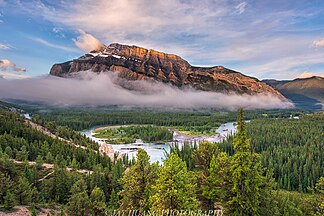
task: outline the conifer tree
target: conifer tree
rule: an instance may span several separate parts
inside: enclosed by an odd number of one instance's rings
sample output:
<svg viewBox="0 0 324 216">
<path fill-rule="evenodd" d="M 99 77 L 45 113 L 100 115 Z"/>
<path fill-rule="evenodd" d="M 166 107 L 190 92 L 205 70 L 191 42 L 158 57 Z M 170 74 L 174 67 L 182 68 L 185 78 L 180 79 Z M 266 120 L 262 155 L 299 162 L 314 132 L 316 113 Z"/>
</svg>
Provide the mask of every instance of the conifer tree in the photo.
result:
<svg viewBox="0 0 324 216">
<path fill-rule="evenodd" d="M 123 190 L 119 193 L 122 197 L 121 202 L 121 209 L 129 209 L 142 211 L 150 209 L 150 204 L 149 199 L 151 195 L 151 187 L 154 182 L 156 178 L 156 172 L 153 165 L 149 163 L 150 158 L 146 151 L 142 149 L 139 149 L 137 155 L 137 159 L 133 166 L 130 167 L 125 173 L 121 181 L 123 186 Z"/>
<path fill-rule="evenodd" d="M 219 204 L 224 205 L 227 200 L 229 196 L 228 190 L 229 192 L 230 190 L 230 177 L 229 168 L 230 162 L 229 158 L 227 154 L 223 152 L 221 152 L 217 157 L 213 157 L 211 161 L 209 171 L 209 175 L 207 178 L 207 184 L 203 186 L 203 196 L 207 199 L 211 200 L 213 205 L 210 209 L 215 209 L 216 205 Z"/>
<path fill-rule="evenodd" d="M 118 209 L 119 206 L 118 202 L 119 204 L 119 197 L 117 193 L 116 193 L 114 189 L 113 189 L 111 193 L 110 198 L 108 204 L 108 208 L 112 210 Z"/>
<path fill-rule="evenodd" d="M 14 207 L 16 202 L 14 194 L 12 192 L 8 191 L 6 195 L 5 197 L 4 195 L 4 207 L 6 210 L 10 210 Z"/>
<path fill-rule="evenodd" d="M 186 163 L 179 158 L 176 154 L 172 153 L 169 158 L 164 161 L 164 166 L 159 170 L 158 177 L 154 186 L 153 185 L 153 189 L 155 193 L 152 198 L 153 203 L 152 210 L 159 210 L 159 211 L 167 209 L 172 210 L 196 210 L 198 206 L 198 202 L 196 198 L 196 185 L 190 181 L 191 179 L 190 173 L 187 170 Z"/>
<path fill-rule="evenodd" d="M 105 215 L 106 208 L 105 197 L 105 196 L 102 190 L 98 187 L 97 187 L 93 189 L 90 196 L 90 207 L 93 215 L 99 216 L 101 215 Z"/>
<path fill-rule="evenodd" d="M 251 152 L 251 147 L 249 138 L 247 139 L 243 114 L 243 110 L 240 109 L 237 121 L 237 132 L 233 142 L 234 152 L 231 162 L 232 184 L 232 196 L 228 203 L 228 207 L 231 215 L 258 215 L 259 210 L 260 198 L 260 188 L 262 184 L 262 168 L 259 154 Z"/>
<path fill-rule="evenodd" d="M 26 205 L 30 204 L 33 200 L 33 196 L 34 196 L 36 192 L 34 188 L 30 185 L 29 181 L 25 177 L 21 177 L 18 181 L 18 183 L 16 187 L 15 188 L 15 192 L 17 200 L 20 205 Z"/>
<path fill-rule="evenodd" d="M 84 180 L 82 179 L 81 179 L 74 183 L 74 184 L 71 189 L 71 196 L 67 205 L 67 207 L 68 215 L 75 216 L 81 216 L 88 215 L 89 212 L 88 209 L 90 205 L 90 203 L 88 195 L 86 189 L 86 184 Z"/>
</svg>

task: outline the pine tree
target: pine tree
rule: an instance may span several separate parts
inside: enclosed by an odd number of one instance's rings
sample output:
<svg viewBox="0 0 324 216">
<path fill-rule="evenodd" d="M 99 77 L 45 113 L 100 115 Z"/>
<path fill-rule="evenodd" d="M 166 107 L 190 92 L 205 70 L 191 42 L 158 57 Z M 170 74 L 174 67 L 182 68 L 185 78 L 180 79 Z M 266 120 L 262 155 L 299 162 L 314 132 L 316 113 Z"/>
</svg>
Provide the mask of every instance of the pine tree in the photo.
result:
<svg viewBox="0 0 324 216">
<path fill-rule="evenodd" d="M 207 184 L 203 186 L 203 196 L 207 199 L 211 200 L 213 205 L 210 209 L 215 209 L 217 204 L 225 205 L 224 204 L 228 198 L 228 192 L 230 189 L 230 176 L 229 169 L 230 161 L 228 156 L 226 153 L 222 152 L 216 157 L 218 158 L 213 157 L 211 161 L 209 171 L 209 175 L 207 178 Z"/>
<path fill-rule="evenodd" d="M 130 167 L 125 173 L 121 180 L 123 189 L 120 193 L 122 197 L 121 202 L 121 209 L 129 209 L 142 211 L 150 209 L 150 204 L 149 199 L 151 195 L 151 188 L 156 178 L 156 170 L 154 166 L 149 163 L 150 158 L 146 151 L 142 149 L 139 149 L 137 155 L 137 159 L 133 166 Z"/>
<path fill-rule="evenodd" d="M 10 190 L 12 186 L 12 182 L 9 175 L 5 173 L 1 172 L 0 173 L 0 203 L 3 204 L 4 202 L 4 197 L 6 196 L 7 192 L 8 191 Z"/>
<path fill-rule="evenodd" d="M 112 210 L 118 209 L 119 205 L 119 198 L 118 194 L 114 191 L 114 188 L 111 193 L 110 198 L 108 203 L 108 207 L 111 211 Z"/>
<path fill-rule="evenodd" d="M 260 198 L 260 188 L 262 184 L 262 168 L 259 154 L 253 153 L 251 151 L 250 139 L 247 139 L 244 120 L 243 117 L 243 111 L 244 110 L 240 109 L 237 121 L 238 125 L 237 128 L 237 132 L 233 142 L 234 152 L 231 162 L 232 184 L 232 196 L 228 203 L 228 208 L 232 215 L 258 215 L 259 210 Z"/>
<path fill-rule="evenodd" d="M 34 196 L 36 192 L 34 188 L 30 185 L 29 181 L 25 177 L 21 177 L 18 181 L 17 187 L 15 189 L 16 198 L 17 198 L 19 204 L 22 205 L 26 205 L 30 204 L 33 200 L 33 196 Z"/>
<path fill-rule="evenodd" d="M 187 170 L 186 163 L 180 159 L 177 155 L 172 153 L 169 158 L 164 161 L 164 167 L 159 169 L 158 178 L 153 188 L 155 193 L 152 198 L 153 204 L 152 209 L 160 211 L 165 209 L 174 210 L 196 210 L 198 206 L 198 202 L 195 195 L 196 189 L 196 185 L 190 180 L 192 179 L 189 172 Z"/>
<path fill-rule="evenodd" d="M 67 205 L 67 207 L 68 215 L 75 216 L 81 216 L 88 215 L 88 210 L 90 203 L 90 202 L 86 189 L 86 184 L 84 180 L 82 179 L 81 179 L 74 183 L 74 184 L 71 189 L 71 196 Z"/>
<path fill-rule="evenodd" d="M 320 196 L 318 200 L 318 205 L 316 215 L 324 215 L 324 177 L 321 177 L 316 185 L 315 189 L 316 191 L 319 195 Z"/>
<path fill-rule="evenodd" d="M 14 194 L 9 191 L 8 191 L 6 195 L 5 197 L 4 195 L 4 207 L 6 210 L 10 210 L 14 208 L 12 207 L 14 207 L 16 202 Z"/>
<path fill-rule="evenodd" d="M 207 183 L 207 179 L 209 175 L 209 168 L 212 158 L 217 156 L 219 152 L 218 146 L 214 143 L 206 142 L 201 142 L 200 144 L 199 142 L 199 146 L 193 153 L 193 157 L 195 164 L 195 169 L 198 180 L 198 190 L 197 194 L 198 194 L 197 198 L 198 198 L 201 204 L 201 208 L 206 209 L 212 209 L 213 204 L 212 200 L 211 200 L 205 196 L 201 195 L 203 194 L 203 189 L 206 185 Z"/>
<path fill-rule="evenodd" d="M 41 170 L 43 167 L 43 160 L 42 156 L 38 155 L 36 159 L 36 163 L 35 166 L 37 170 Z"/>
<path fill-rule="evenodd" d="M 105 196 L 102 190 L 98 187 L 97 187 L 93 189 L 90 196 L 90 207 L 93 214 L 94 215 L 105 215 L 106 207 L 105 200 Z"/>
</svg>

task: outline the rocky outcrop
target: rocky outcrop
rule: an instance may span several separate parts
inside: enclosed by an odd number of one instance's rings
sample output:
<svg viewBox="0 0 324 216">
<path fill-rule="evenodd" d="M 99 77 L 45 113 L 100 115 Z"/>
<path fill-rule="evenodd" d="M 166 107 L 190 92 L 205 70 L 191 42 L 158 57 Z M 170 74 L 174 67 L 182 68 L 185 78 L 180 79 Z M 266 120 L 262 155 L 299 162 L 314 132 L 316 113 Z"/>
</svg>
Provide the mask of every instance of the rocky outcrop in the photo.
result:
<svg viewBox="0 0 324 216">
<path fill-rule="evenodd" d="M 131 80 L 153 80 L 171 84 L 181 88 L 189 86 L 199 90 L 208 91 L 212 91 L 226 93 L 234 92 L 240 94 L 254 94 L 263 93 L 275 95 L 283 99 L 282 95 L 271 87 L 255 78 L 247 76 L 235 71 L 220 66 L 210 67 L 199 67 L 191 66 L 187 61 L 176 55 L 164 53 L 135 46 L 131 46 L 114 43 L 99 50 L 93 51 L 77 59 L 63 63 L 54 65 L 51 69 L 50 74 L 54 76 L 66 77 L 76 72 L 89 70 L 94 72 L 111 71 L 116 71 L 119 77 Z"/>
</svg>

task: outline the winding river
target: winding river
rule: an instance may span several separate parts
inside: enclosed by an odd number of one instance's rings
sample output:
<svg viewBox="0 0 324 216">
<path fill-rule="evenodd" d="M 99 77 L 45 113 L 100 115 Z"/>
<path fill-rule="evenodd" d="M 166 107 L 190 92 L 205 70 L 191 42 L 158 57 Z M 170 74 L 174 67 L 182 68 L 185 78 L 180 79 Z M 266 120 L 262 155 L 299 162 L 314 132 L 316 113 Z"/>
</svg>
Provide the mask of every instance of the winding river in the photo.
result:
<svg viewBox="0 0 324 216">
<path fill-rule="evenodd" d="M 140 140 L 136 140 L 136 143 L 122 144 L 111 144 L 115 152 L 116 152 L 122 155 L 127 154 L 129 158 L 135 157 L 138 149 L 139 148 L 145 149 L 150 156 L 151 163 L 157 161 L 162 162 L 165 157 L 165 152 L 170 152 L 170 147 L 176 143 L 181 147 L 185 142 L 194 143 L 194 142 L 198 143 L 204 141 L 215 142 L 219 142 L 226 138 L 229 135 L 236 132 L 236 127 L 235 122 L 230 122 L 223 124 L 215 130 L 215 134 L 211 136 L 202 136 L 204 135 L 196 136 L 189 136 L 184 134 L 177 131 L 173 131 L 173 142 L 161 143 L 144 143 Z M 95 141 L 100 145 L 104 143 L 106 139 L 98 138 L 94 137 L 94 130 L 99 127 L 94 127 L 87 130 L 80 132 Z"/>
</svg>

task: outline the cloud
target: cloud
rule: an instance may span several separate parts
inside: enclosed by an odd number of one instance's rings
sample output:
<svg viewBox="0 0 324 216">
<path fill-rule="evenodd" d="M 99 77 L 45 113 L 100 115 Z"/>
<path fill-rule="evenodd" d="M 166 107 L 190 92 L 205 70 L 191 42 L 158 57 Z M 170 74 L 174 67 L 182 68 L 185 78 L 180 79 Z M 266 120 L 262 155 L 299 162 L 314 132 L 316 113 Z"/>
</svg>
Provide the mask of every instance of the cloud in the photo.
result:
<svg viewBox="0 0 324 216">
<path fill-rule="evenodd" d="M 312 44 L 313 44 L 314 47 L 324 47 L 324 38 L 320 38 L 322 39 L 314 40 Z"/>
<path fill-rule="evenodd" d="M 22 80 L 0 80 L 0 99 L 14 99 L 37 102 L 41 102 L 53 105 L 61 106 L 96 105 L 109 105 L 164 108 L 212 108 L 234 110 L 240 107 L 247 109 L 270 108 L 292 108 L 292 103 L 282 101 L 276 97 L 268 95 L 257 95 L 253 96 L 247 95 L 238 95 L 234 94 L 228 95 L 212 92 L 198 91 L 190 88 L 181 90 L 177 88 L 163 83 L 147 81 L 129 81 L 117 77 L 115 73 L 111 72 L 97 74 L 92 72 L 79 73 L 78 79 L 71 79 L 55 77 L 41 77 Z M 121 85 L 126 86 L 136 86 L 136 90 L 131 91 L 121 87 Z"/>
<path fill-rule="evenodd" d="M 18 67 L 16 67 L 16 64 L 12 63 L 10 60 L 6 59 L 1 59 L 0 62 L 0 71 L 9 71 L 22 72 L 26 72 L 27 70 L 26 68 Z"/>
<path fill-rule="evenodd" d="M 235 8 L 237 10 L 235 11 L 237 14 L 241 14 L 245 12 L 247 6 L 247 2 L 243 2 L 239 3 Z"/>
<path fill-rule="evenodd" d="M 65 46 L 52 43 L 45 40 L 41 38 L 33 37 L 29 37 L 33 40 L 39 43 L 52 48 L 59 49 L 69 52 L 74 52 L 78 53 L 80 51 L 74 48 Z"/>
<path fill-rule="evenodd" d="M 101 48 L 105 46 L 96 38 L 92 35 L 84 32 L 85 31 L 80 30 L 80 36 L 79 36 L 75 39 L 73 39 L 74 42 L 77 47 L 78 47 L 82 50 L 88 52 L 95 50 L 99 50 Z"/>
<path fill-rule="evenodd" d="M 66 37 L 64 33 L 63 34 L 63 29 L 59 27 L 54 27 L 52 30 L 52 32 L 56 34 L 58 36 L 62 38 L 65 38 Z"/>
<path fill-rule="evenodd" d="M 308 72 L 304 72 L 304 73 L 297 75 L 296 78 L 307 78 L 311 77 L 316 76 L 324 77 L 324 73 L 321 74 L 317 74 Z"/>
<path fill-rule="evenodd" d="M 0 50 L 8 50 L 12 48 L 10 45 L 0 43 Z"/>
<path fill-rule="evenodd" d="M 15 79 L 23 79 L 30 78 L 31 76 L 24 74 L 20 74 L 5 72 L 0 72 L 0 79 L 9 79 L 7 80 Z"/>
<path fill-rule="evenodd" d="M 314 35 L 318 35 L 320 27 L 304 25 L 322 16 L 321 7 L 310 4 L 305 0 L 296 2 L 291 0 L 287 2 L 277 1 L 265 1 L 233 0 L 229 1 L 219 0 L 165 0 L 161 1 L 137 0 L 98 0 L 94 3 L 90 0 L 55 1 L 49 5 L 39 0 L 30 1 L 20 1 L 20 9 L 27 11 L 31 14 L 37 14 L 59 26 L 63 26 L 74 30 L 81 29 L 99 38 L 105 44 L 116 42 L 150 48 L 179 55 L 195 65 L 224 65 L 230 68 L 245 69 L 250 75 L 265 79 L 268 74 L 275 73 L 282 78 L 291 78 L 305 71 L 305 65 L 303 61 L 297 61 L 291 68 L 286 67 L 279 73 L 271 69 L 277 69 L 277 63 L 283 58 L 291 56 L 309 59 L 318 53 L 313 53 L 314 49 L 309 46 L 309 42 L 314 40 Z M 91 50 L 86 39 L 82 40 L 85 33 L 80 35 L 80 40 L 76 39 L 80 48 L 86 51 Z M 271 70 L 267 72 L 257 70 L 265 68 L 266 63 Z"/>
</svg>

